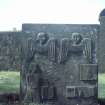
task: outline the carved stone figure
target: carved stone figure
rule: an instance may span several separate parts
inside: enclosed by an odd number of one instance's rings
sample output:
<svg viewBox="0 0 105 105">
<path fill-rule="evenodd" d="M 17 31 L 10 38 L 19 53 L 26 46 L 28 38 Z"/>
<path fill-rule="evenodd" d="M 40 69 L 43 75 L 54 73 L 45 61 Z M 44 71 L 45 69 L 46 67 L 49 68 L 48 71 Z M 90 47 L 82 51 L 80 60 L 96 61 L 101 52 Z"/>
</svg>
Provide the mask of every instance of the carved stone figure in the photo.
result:
<svg viewBox="0 0 105 105">
<path fill-rule="evenodd" d="M 72 50 L 76 50 L 78 52 L 80 50 L 84 51 L 83 52 L 84 57 L 86 58 L 86 62 L 88 63 L 92 63 L 92 40 L 88 38 L 82 38 L 82 36 L 78 33 L 73 33 L 72 35 L 73 45 L 74 49 Z"/>
<path fill-rule="evenodd" d="M 73 33 L 72 36 L 72 40 L 68 38 L 63 38 L 60 40 L 53 38 L 49 38 L 49 36 L 45 33 L 41 33 L 43 32 L 39 33 L 38 33 L 37 37 L 36 50 L 35 48 L 36 52 L 44 54 L 48 54 L 47 55 L 49 59 L 49 60 L 57 63 L 64 63 L 64 61 L 66 61 L 69 56 L 70 58 L 70 53 L 77 53 L 78 51 L 78 55 L 80 53 L 84 55 L 84 56 L 87 61 L 87 63 L 92 63 L 92 40 L 88 38 L 84 38 L 78 33 Z"/>
<path fill-rule="evenodd" d="M 76 33 L 72 33 L 72 38 L 67 38 L 63 37 L 63 38 L 50 37 L 47 33 L 41 32 L 37 34 L 36 39 L 32 45 L 30 56 L 26 57 L 27 58 L 25 63 L 26 73 L 24 77 L 26 79 L 24 79 L 26 86 L 26 94 L 24 98 L 24 100 L 28 100 L 32 102 L 44 103 L 51 102 L 55 105 L 65 105 L 66 101 L 69 104 L 74 105 L 78 104 L 83 105 L 88 105 L 84 98 L 88 98 L 92 104 L 93 100 L 89 97 L 93 97 L 92 98 L 96 96 L 95 88 L 97 87 L 96 80 L 97 82 L 97 64 L 93 62 L 93 56 L 96 52 L 93 52 L 92 40 L 89 38 L 83 38 L 82 34 Z M 32 80 L 32 84 L 30 84 L 31 82 L 27 80 L 27 75 L 31 75 Z M 36 64 L 36 67 L 32 66 Z M 75 97 L 76 98 L 78 99 L 76 101 Z"/>
<path fill-rule="evenodd" d="M 74 47 L 75 46 L 80 45 L 82 40 L 83 40 L 82 36 L 78 33 L 72 33 L 72 38 Z"/>
</svg>

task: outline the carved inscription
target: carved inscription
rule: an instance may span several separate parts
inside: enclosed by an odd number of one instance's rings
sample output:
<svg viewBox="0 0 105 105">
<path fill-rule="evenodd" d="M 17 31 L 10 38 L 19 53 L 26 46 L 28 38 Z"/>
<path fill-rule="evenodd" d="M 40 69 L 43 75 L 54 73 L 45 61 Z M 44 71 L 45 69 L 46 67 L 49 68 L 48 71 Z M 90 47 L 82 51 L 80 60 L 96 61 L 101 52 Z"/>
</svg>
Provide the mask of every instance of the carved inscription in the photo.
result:
<svg viewBox="0 0 105 105">
<path fill-rule="evenodd" d="M 86 98 L 90 97 L 94 97 L 95 95 L 95 86 L 79 86 L 81 87 L 77 87 L 77 93 L 78 91 L 77 96 L 80 97 Z"/>
<path fill-rule="evenodd" d="M 67 86 L 66 89 L 66 97 L 69 98 L 82 97 L 82 98 L 95 97 L 95 92 L 96 94 L 95 89 L 96 89 L 95 86 Z"/>
</svg>

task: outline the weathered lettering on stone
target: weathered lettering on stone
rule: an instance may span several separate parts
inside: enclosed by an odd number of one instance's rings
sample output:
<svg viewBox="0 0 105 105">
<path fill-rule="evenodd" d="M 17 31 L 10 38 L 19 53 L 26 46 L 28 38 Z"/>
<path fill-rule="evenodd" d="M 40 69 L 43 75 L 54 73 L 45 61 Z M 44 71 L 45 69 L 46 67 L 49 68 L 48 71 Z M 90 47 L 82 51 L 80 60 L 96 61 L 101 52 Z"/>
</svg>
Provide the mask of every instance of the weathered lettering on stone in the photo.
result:
<svg viewBox="0 0 105 105">
<path fill-rule="evenodd" d="M 96 89 L 95 91 L 96 87 L 94 86 L 80 86 L 78 87 L 77 88 L 77 92 L 78 92 L 77 96 L 80 97 L 88 98 L 91 97 L 96 97 L 97 96 L 96 93 Z"/>
<path fill-rule="evenodd" d="M 66 97 L 69 98 L 80 98 L 78 97 L 83 98 L 96 97 L 97 96 L 96 93 L 96 86 L 67 86 L 66 89 Z"/>
</svg>

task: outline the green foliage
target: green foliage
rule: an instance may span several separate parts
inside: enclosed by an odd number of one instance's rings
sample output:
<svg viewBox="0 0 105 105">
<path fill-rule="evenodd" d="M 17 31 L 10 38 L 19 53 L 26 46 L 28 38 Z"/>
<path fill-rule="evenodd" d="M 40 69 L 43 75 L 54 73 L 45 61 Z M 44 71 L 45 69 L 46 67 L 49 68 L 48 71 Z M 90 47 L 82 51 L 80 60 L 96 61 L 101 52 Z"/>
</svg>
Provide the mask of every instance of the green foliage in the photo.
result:
<svg viewBox="0 0 105 105">
<path fill-rule="evenodd" d="M 105 98 L 105 73 L 103 74 L 99 74 L 98 79 L 98 98 Z"/>
<path fill-rule="evenodd" d="M 18 72 L 9 71 L 7 72 L 1 71 L 0 74 L 0 93 L 6 93 L 15 92 L 19 92 L 20 84 L 20 73 Z"/>
</svg>

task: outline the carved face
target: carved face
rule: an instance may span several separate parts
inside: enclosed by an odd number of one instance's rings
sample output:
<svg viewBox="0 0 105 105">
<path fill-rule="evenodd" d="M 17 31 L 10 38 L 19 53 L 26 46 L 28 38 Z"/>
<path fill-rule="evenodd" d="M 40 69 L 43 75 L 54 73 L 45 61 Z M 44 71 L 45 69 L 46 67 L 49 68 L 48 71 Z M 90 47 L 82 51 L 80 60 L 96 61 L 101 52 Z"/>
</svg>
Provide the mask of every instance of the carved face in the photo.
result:
<svg viewBox="0 0 105 105">
<path fill-rule="evenodd" d="M 45 44 L 48 39 L 48 35 L 46 33 L 40 32 L 42 33 L 38 33 L 37 37 L 37 41 L 38 40 L 40 44 Z"/>
<path fill-rule="evenodd" d="M 79 44 L 81 42 L 82 38 L 82 36 L 78 33 L 73 33 L 72 35 L 72 39 L 74 43 L 75 44 Z"/>
</svg>

